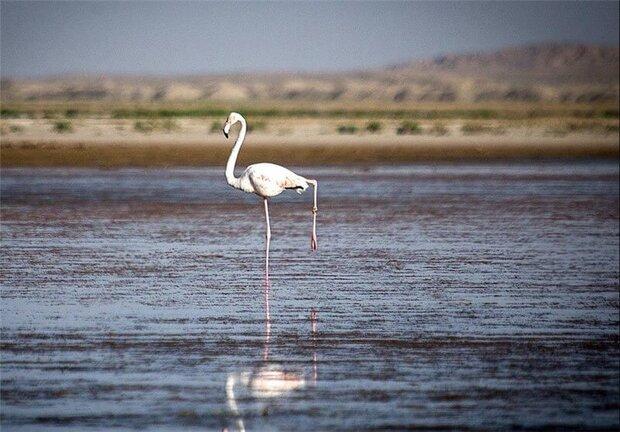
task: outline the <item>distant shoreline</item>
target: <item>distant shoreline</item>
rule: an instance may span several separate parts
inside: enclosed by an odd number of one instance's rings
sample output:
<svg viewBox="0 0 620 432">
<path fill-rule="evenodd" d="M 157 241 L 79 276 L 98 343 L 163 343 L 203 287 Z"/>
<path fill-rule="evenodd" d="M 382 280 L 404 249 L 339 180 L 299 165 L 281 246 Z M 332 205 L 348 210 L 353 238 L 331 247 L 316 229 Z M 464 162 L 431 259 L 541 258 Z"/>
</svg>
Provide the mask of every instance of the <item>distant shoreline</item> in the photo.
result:
<svg viewBox="0 0 620 432">
<path fill-rule="evenodd" d="M 396 164 L 435 161 L 494 161 L 528 159 L 583 159 L 592 158 L 619 159 L 619 124 L 617 108 L 595 105 L 535 106 L 531 105 L 463 106 L 449 104 L 438 106 L 427 112 L 427 107 L 417 106 L 414 111 L 405 111 L 411 118 L 395 118 L 389 107 L 374 107 L 378 116 L 355 117 L 350 110 L 346 116 L 311 117 L 267 116 L 247 117 L 250 129 L 239 158 L 240 165 L 268 161 L 286 165 Z M 194 109 L 186 105 L 166 107 L 175 117 L 117 118 L 112 114 L 114 107 L 82 105 L 45 105 L 2 107 L 15 112 L 0 119 L 0 167 L 141 167 L 220 166 L 225 164 L 237 133 L 233 131 L 230 139 L 226 140 L 221 131 L 225 116 L 195 117 L 176 117 Z M 536 117 L 542 113 L 548 113 L 550 117 Z"/>
</svg>

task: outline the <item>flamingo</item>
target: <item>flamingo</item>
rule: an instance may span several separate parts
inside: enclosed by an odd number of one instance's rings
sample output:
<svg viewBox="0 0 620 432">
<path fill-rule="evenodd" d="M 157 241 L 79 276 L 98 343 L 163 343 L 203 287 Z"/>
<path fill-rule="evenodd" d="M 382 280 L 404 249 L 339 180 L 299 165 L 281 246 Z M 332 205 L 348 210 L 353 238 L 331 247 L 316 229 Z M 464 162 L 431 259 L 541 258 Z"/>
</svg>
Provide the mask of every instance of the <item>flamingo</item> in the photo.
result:
<svg viewBox="0 0 620 432">
<path fill-rule="evenodd" d="M 316 251 L 318 246 L 316 235 L 317 196 L 318 182 L 313 179 L 307 179 L 282 166 L 270 163 L 259 163 L 248 166 L 240 177 L 234 177 L 234 170 L 238 154 L 243 143 L 247 129 L 247 123 L 243 116 L 235 112 L 230 112 L 222 130 L 227 139 L 232 126 L 237 123 L 241 123 L 240 131 L 227 162 L 225 173 L 228 184 L 233 187 L 248 193 L 253 193 L 263 198 L 266 224 L 265 273 L 265 281 L 269 281 L 269 252 L 271 235 L 268 205 L 268 198 L 279 195 L 285 190 L 295 190 L 301 195 L 311 184 L 314 193 L 312 210 L 313 218 L 311 238 L 311 250 Z"/>
</svg>

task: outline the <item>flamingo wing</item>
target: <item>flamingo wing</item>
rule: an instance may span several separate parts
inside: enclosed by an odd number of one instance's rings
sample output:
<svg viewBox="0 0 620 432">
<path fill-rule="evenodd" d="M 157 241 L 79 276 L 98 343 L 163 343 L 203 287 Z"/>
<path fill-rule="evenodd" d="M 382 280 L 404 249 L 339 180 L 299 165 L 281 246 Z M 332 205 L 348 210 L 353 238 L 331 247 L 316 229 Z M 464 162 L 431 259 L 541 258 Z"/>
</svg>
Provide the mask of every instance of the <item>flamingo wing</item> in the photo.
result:
<svg viewBox="0 0 620 432">
<path fill-rule="evenodd" d="M 247 177 L 253 188 L 253 192 L 261 196 L 266 197 L 274 196 L 279 194 L 286 189 L 295 189 L 300 193 L 305 190 L 308 186 L 306 179 L 279 165 L 268 163 L 260 163 L 258 164 L 250 165 L 246 170 L 243 177 Z"/>
</svg>

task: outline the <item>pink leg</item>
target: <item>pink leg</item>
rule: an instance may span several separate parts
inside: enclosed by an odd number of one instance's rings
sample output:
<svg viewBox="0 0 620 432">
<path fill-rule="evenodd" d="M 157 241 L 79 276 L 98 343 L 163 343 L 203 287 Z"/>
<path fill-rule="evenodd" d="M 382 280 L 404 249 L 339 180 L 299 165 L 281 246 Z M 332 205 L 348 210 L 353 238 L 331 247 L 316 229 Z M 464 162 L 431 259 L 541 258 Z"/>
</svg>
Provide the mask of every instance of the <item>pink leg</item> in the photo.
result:
<svg viewBox="0 0 620 432">
<path fill-rule="evenodd" d="M 269 355 L 270 332 L 271 328 L 270 316 L 269 303 L 269 286 L 267 283 L 265 286 L 265 343 L 263 353 L 263 360 L 267 362 Z"/>
<path fill-rule="evenodd" d="M 318 211 L 317 202 L 318 182 L 315 180 L 307 180 L 307 182 L 313 186 L 313 206 L 312 210 L 313 216 L 313 222 L 311 238 L 311 250 L 316 251 L 318 247 L 316 232 L 316 216 Z"/>
</svg>

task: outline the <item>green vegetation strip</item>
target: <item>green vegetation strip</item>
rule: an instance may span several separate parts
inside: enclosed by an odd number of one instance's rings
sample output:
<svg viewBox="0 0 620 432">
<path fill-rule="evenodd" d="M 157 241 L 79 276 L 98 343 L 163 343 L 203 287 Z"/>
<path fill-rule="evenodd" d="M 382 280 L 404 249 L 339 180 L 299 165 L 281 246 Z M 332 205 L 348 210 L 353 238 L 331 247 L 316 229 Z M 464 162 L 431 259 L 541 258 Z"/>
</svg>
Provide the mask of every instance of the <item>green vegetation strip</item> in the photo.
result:
<svg viewBox="0 0 620 432">
<path fill-rule="evenodd" d="M 344 118 L 382 118 L 431 120 L 438 119 L 519 119 L 569 116 L 577 118 L 618 118 L 620 112 L 616 109 L 593 110 L 574 110 L 566 112 L 555 110 L 535 109 L 523 111 L 514 111 L 483 109 L 414 110 L 347 110 L 343 109 L 327 110 L 299 109 L 282 110 L 274 109 L 259 109 L 242 107 L 238 110 L 248 116 L 277 117 Z M 192 117 L 227 116 L 230 110 L 217 108 L 204 108 L 200 109 L 117 109 L 112 111 L 112 117 L 116 118 L 181 117 Z"/>
<path fill-rule="evenodd" d="M 391 109 L 282 109 L 247 107 L 242 106 L 235 109 L 251 117 L 296 117 L 319 118 L 377 118 L 423 120 L 450 119 L 480 120 L 489 119 L 516 119 L 555 118 L 561 117 L 614 119 L 619 118 L 619 110 L 615 108 L 549 109 L 544 108 L 516 109 Z M 70 118 L 92 116 L 109 116 L 120 119 L 133 118 L 211 117 L 226 117 L 231 109 L 227 107 L 173 108 L 113 108 L 97 110 L 72 108 L 68 109 L 51 109 L 19 108 L 10 106 L 1 108 L 0 113 L 3 118 L 19 118 L 23 117 L 32 118 Z"/>
</svg>

